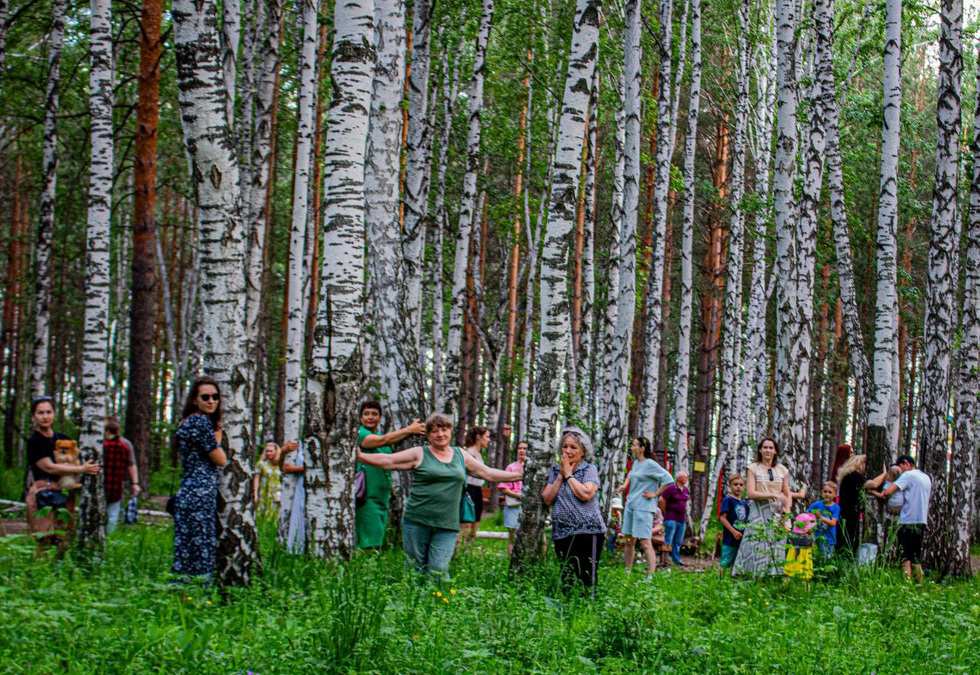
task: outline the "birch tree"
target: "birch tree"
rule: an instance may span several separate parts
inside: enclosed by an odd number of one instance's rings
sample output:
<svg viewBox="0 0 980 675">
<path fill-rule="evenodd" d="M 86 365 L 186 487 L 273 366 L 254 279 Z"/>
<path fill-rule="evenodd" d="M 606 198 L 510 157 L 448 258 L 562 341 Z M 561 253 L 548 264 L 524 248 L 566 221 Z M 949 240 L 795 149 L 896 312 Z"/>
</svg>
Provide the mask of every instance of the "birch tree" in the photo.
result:
<svg viewBox="0 0 980 675">
<path fill-rule="evenodd" d="M 33 346 L 30 375 L 32 393 L 36 396 L 44 394 L 49 359 L 48 354 L 50 336 L 51 268 L 51 253 L 53 244 L 58 163 L 58 118 L 60 103 L 60 69 L 66 17 L 66 0 L 52 0 L 52 21 L 49 34 L 48 63 L 48 75 L 44 105 L 43 145 L 42 156 L 42 184 L 38 230 L 35 252 L 35 302 Z"/>
<path fill-rule="evenodd" d="M 897 448 L 898 432 L 898 283 L 897 266 L 898 188 L 898 160 L 900 140 L 902 0 L 888 0 L 886 4 L 884 70 L 884 93 L 881 156 L 881 171 L 876 240 L 876 298 L 874 356 L 874 396 L 868 403 L 867 453 L 869 470 L 873 473 L 884 469 L 885 463 Z"/>
<path fill-rule="evenodd" d="M 323 256 L 321 291 L 306 387 L 306 436 L 308 443 L 306 480 L 307 492 L 307 552 L 318 557 L 349 557 L 354 552 L 354 440 L 357 421 L 357 405 L 363 382 L 361 359 L 365 261 L 364 244 L 364 219 L 365 201 L 364 170 L 375 59 L 374 34 L 375 1 L 337 1 L 334 12 L 335 34 L 332 51 L 331 80 L 333 92 L 325 134 Z"/>
<path fill-rule="evenodd" d="M 569 240 L 576 214 L 580 164 L 586 129 L 588 103 L 595 69 L 599 37 L 599 5 L 597 0 L 577 0 L 554 161 L 555 169 L 550 193 L 547 225 L 543 237 L 540 289 L 540 325 L 541 339 L 535 374 L 534 403 L 528 437 L 529 448 L 525 473 L 528 494 L 539 494 L 544 484 L 551 462 L 560 391 L 564 378 L 564 368 L 568 347 L 569 310 L 566 289 Z M 522 513 L 511 564 L 516 570 L 540 554 L 540 543 L 545 511 L 543 501 L 532 499 L 526 504 Z"/>
<path fill-rule="evenodd" d="M 91 63 L 89 73 L 91 129 L 91 147 L 85 277 L 85 326 L 83 350 L 82 399 L 82 426 L 80 432 L 80 448 L 83 460 L 101 461 L 104 419 L 107 411 L 107 347 L 109 343 L 110 253 L 111 198 L 114 166 L 112 16 L 111 0 L 91 0 L 89 38 Z M 78 537 L 80 545 L 102 551 L 105 545 L 105 505 L 104 474 L 100 471 L 97 475 L 83 477 L 79 504 Z"/>
<path fill-rule="evenodd" d="M 201 279 L 201 305 L 208 310 L 203 313 L 203 355 L 208 373 L 220 383 L 222 394 L 222 429 L 229 448 L 227 465 L 222 469 L 218 507 L 218 575 L 222 585 L 247 585 L 260 566 L 257 535 L 250 503 L 252 494 L 251 465 L 253 441 L 248 432 L 249 364 L 247 345 L 240 327 L 245 311 L 245 234 L 239 199 L 239 178 L 234 139 L 225 104 L 227 95 L 221 60 L 217 6 L 214 0 L 174 0 L 172 9 L 181 116 L 199 218 L 201 267 L 208 272 Z"/>
<path fill-rule="evenodd" d="M 494 12 L 494 0 L 483 0 L 481 22 L 474 53 L 474 68 L 468 102 L 466 169 L 464 177 L 456 241 L 448 336 L 447 340 L 442 398 L 436 404 L 437 409 L 452 416 L 458 407 L 463 324 L 463 316 L 466 300 L 466 272 L 469 240 L 477 211 L 477 180 L 480 167 L 481 119 L 483 105 L 486 53 Z"/>
<path fill-rule="evenodd" d="M 936 153 L 924 325 L 924 350 L 918 449 L 920 465 L 933 481 L 925 546 L 925 565 L 941 570 L 952 557 L 953 534 L 950 530 L 950 523 L 947 469 L 951 344 L 954 328 L 957 277 L 955 271 L 958 252 L 957 202 L 959 171 L 959 139 L 961 119 L 962 33 L 963 0 L 943 0 L 941 7 L 941 31 L 939 47 L 939 64 Z"/>
<path fill-rule="evenodd" d="M 311 220 L 310 205 L 315 116 L 317 100 L 317 76 L 316 69 L 318 16 L 320 0 L 302 0 L 302 41 L 300 51 L 300 84 L 297 104 L 298 122 L 296 141 L 296 162 L 288 257 L 287 308 L 287 338 L 285 348 L 285 377 L 283 431 L 286 441 L 301 438 L 302 422 L 303 363 L 305 339 L 305 325 L 304 278 L 306 269 L 312 264 L 307 253 L 312 253 L 312 242 L 306 242 L 307 224 Z M 302 489 L 303 474 L 283 474 L 279 513 L 278 536 L 280 543 L 285 544 L 287 540 L 295 490 Z"/>
</svg>

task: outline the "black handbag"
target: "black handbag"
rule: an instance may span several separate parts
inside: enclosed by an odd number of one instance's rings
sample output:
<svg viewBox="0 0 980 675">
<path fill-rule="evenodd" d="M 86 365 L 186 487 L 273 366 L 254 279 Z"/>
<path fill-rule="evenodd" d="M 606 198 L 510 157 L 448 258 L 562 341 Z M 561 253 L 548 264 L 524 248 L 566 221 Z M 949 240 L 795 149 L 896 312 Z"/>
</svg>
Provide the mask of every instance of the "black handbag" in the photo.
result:
<svg viewBox="0 0 980 675">
<path fill-rule="evenodd" d="M 38 509 L 50 507 L 56 509 L 64 507 L 68 501 L 67 491 L 61 490 L 43 490 L 36 493 L 36 502 Z"/>
</svg>

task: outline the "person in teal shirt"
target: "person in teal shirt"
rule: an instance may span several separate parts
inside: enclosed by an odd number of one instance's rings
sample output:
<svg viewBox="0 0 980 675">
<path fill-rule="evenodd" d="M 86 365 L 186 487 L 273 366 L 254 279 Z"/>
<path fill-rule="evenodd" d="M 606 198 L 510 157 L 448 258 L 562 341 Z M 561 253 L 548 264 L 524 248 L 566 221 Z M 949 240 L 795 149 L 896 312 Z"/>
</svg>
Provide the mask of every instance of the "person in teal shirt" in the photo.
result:
<svg viewBox="0 0 980 675">
<path fill-rule="evenodd" d="M 668 471 L 655 461 L 653 448 L 650 440 L 644 437 L 637 437 L 632 443 L 630 451 L 634 461 L 626 482 L 619 488 L 618 493 L 629 490 L 623 517 L 622 533 L 628 537 L 624 553 L 626 572 L 630 572 L 634 561 L 636 544 L 638 540 L 647 558 L 649 575 L 656 571 L 656 556 L 652 542 L 656 529 L 659 528 L 658 539 L 663 537 L 663 524 L 655 524 L 659 511 L 658 498 L 663 488 L 674 483 L 674 479 Z M 663 521 L 662 515 L 659 520 Z"/>
<path fill-rule="evenodd" d="M 356 509 L 355 520 L 356 548 L 361 549 L 380 547 L 383 543 L 387 524 L 392 481 L 390 473 L 364 463 L 358 463 L 356 470 L 363 470 L 365 474 L 366 499 L 364 504 Z M 379 428 L 382 415 L 382 407 L 378 401 L 370 400 L 362 403 L 360 410 L 361 425 L 358 434 L 358 449 L 364 453 L 392 454 L 391 445 L 398 442 L 411 435 L 421 435 L 425 433 L 425 426 L 417 419 L 407 426 L 384 435 Z"/>
</svg>

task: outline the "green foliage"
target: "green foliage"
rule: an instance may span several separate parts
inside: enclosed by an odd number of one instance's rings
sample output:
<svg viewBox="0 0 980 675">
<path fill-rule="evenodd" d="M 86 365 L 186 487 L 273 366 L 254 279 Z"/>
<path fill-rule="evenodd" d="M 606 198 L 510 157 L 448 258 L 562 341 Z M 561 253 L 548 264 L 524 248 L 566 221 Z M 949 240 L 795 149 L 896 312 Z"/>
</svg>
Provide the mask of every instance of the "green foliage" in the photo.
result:
<svg viewBox="0 0 980 675">
<path fill-rule="evenodd" d="M 449 673 L 472 672 L 580 673 L 921 672 L 978 672 L 980 661 L 975 646 L 980 636 L 980 584 L 974 581 L 950 586 L 907 584 L 895 570 L 867 572 L 855 569 L 811 586 L 725 579 L 713 573 L 659 573 L 649 582 L 624 574 L 620 558 L 603 563 L 598 598 L 561 598 L 554 560 L 520 577 L 509 579 L 501 541 L 489 541 L 455 557 L 452 581 L 440 588 L 422 585 L 404 569 L 399 550 L 363 555 L 343 566 L 289 555 L 274 546 L 274 530 L 268 523 L 262 528 L 266 574 L 250 589 L 225 591 L 168 585 L 172 532 L 162 525 L 124 528 L 109 539 L 105 564 L 82 567 L 77 559 L 34 561 L 28 537 L 0 538 L 0 601 L 8 630 L 0 632 L 0 672 L 119 673 Z"/>
</svg>

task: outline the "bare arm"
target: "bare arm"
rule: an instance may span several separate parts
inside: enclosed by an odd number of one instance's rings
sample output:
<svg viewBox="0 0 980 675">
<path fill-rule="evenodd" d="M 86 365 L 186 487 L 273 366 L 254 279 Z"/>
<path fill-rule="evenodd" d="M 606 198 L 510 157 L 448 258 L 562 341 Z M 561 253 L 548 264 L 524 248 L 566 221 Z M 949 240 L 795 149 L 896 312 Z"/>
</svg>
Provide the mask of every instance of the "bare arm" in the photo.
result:
<svg viewBox="0 0 980 675">
<path fill-rule="evenodd" d="M 472 476 L 493 482 L 506 482 L 522 480 L 523 476 L 523 472 L 510 472 L 496 469 L 486 466 L 481 459 L 475 457 L 468 452 L 462 452 L 467 472 Z"/>
<path fill-rule="evenodd" d="M 900 489 L 897 484 L 893 483 L 881 492 L 881 499 L 887 499 L 894 493 Z"/>
<path fill-rule="evenodd" d="M 582 483 L 572 475 L 566 481 L 576 498 L 583 502 L 590 501 L 595 495 L 599 487 L 596 483 Z"/>
<path fill-rule="evenodd" d="M 227 457 L 222 447 L 219 447 L 207 453 L 209 458 L 217 467 L 224 467 L 227 462 Z"/>
<path fill-rule="evenodd" d="M 256 474 L 253 479 L 253 503 L 258 503 L 258 495 L 260 480 L 260 475 Z"/>
<path fill-rule="evenodd" d="M 47 473 L 57 475 L 68 475 L 79 474 L 96 475 L 100 470 L 100 466 L 91 460 L 87 461 L 80 465 L 56 463 L 49 457 L 42 457 L 37 463 L 38 468 Z"/>
<path fill-rule="evenodd" d="M 284 473 L 305 473 L 305 466 L 301 465 L 296 465 L 284 462 L 283 463 L 280 470 Z"/>
<path fill-rule="evenodd" d="M 521 493 L 512 490 L 508 488 L 500 488 L 501 492 L 506 496 L 519 499 L 521 497 Z"/>
<path fill-rule="evenodd" d="M 390 471 L 399 470 L 403 471 L 408 470 L 412 470 L 420 465 L 422 458 L 422 447 L 415 447 L 406 450 L 391 454 L 377 453 L 365 453 L 358 451 L 357 456 L 357 461 L 363 464 Z"/>
<path fill-rule="evenodd" d="M 875 490 L 879 488 L 885 480 L 887 473 L 888 472 L 884 471 L 874 478 L 867 480 L 865 484 L 865 489 L 871 490 Z"/>
<path fill-rule="evenodd" d="M 371 434 L 365 437 L 361 444 L 361 448 L 368 450 L 380 448 L 397 443 L 409 436 L 414 435 L 424 435 L 425 431 L 425 425 L 416 418 L 410 425 L 383 435 Z"/>
<path fill-rule="evenodd" d="M 750 471 L 746 473 L 746 498 L 758 501 L 767 501 L 771 498 L 770 495 L 760 492 L 756 488 L 756 478 L 754 472 Z"/>
<path fill-rule="evenodd" d="M 617 490 L 618 493 L 622 493 L 629 489 L 630 481 L 631 480 L 627 478 L 623 485 Z"/>
<path fill-rule="evenodd" d="M 141 489 L 139 485 L 138 472 L 137 465 L 134 463 L 128 467 L 128 472 L 131 480 L 132 486 L 132 491 L 134 496 L 141 494 Z"/>
<path fill-rule="evenodd" d="M 727 513 L 721 513 L 720 520 L 725 530 L 726 530 L 733 536 L 737 539 L 742 539 L 742 533 L 735 529 L 729 522 Z"/>
<path fill-rule="evenodd" d="M 546 485 L 543 489 L 541 495 L 542 499 L 546 505 L 552 505 L 556 498 L 559 490 L 563 481 L 560 471 L 555 480 L 551 483 Z"/>
</svg>

